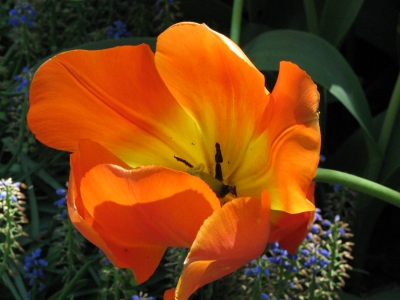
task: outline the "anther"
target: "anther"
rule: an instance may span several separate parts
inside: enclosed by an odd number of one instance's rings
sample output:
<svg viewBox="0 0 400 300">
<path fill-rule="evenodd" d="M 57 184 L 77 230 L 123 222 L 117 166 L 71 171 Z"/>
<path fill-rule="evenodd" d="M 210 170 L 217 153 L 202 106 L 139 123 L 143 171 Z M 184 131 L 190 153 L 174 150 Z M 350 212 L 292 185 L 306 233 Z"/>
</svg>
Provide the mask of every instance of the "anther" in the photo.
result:
<svg viewBox="0 0 400 300">
<path fill-rule="evenodd" d="M 222 168 L 220 164 L 221 163 L 223 162 L 223 159 L 219 143 L 217 142 L 215 145 L 216 150 L 215 159 L 216 164 L 215 171 L 215 178 L 221 181 L 221 182 L 223 181 Z"/>
<path fill-rule="evenodd" d="M 215 158 L 215 162 L 218 163 L 222 163 L 223 161 L 222 152 L 221 154 L 220 144 L 217 142 L 215 145 L 216 151 Z"/>
<path fill-rule="evenodd" d="M 188 162 L 187 161 L 176 156 L 173 157 L 178 161 L 183 163 L 190 168 L 193 168 L 193 165 Z"/>
</svg>

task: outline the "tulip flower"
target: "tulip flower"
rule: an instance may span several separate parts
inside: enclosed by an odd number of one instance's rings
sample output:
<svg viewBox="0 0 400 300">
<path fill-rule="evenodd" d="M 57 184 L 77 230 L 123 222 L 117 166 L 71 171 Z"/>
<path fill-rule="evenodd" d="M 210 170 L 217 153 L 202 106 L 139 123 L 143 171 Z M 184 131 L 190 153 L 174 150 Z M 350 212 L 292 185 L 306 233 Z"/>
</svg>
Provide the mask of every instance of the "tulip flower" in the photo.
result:
<svg viewBox="0 0 400 300">
<path fill-rule="evenodd" d="M 96 51 L 74 50 L 59 54 L 44 63 L 34 76 L 30 91 L 29 127 L 38 140 L 50 147 L 71 152 L 70 162 L 71 166 L 67 204 L 70 217 L 74 225 L 87 239 L 100 248 L 117 267 L 131 269 L 138 283 L 144 282 L 154 273 L 167 247 L 190 247 L 176 291 L 167 291 L 165 298 L 187 299 L 196 289 L 229 273 L 262 254 L 268 242 L 278 241 L 293 253 L 305 235 L 315 208 L 309 191 L 319 162 L 320 136 L 318 117 L 319 93 L 311 78 L 295 64 L 282 61 L 276 85 L 271 93 L 265 88 L 265 79 L 240 49 L 226 37 L 203 25 L 192 23 L 179 23 L 169 28 L 158 37 L 155 54 L 147 45 L 125 46 Z"/>
</svg>

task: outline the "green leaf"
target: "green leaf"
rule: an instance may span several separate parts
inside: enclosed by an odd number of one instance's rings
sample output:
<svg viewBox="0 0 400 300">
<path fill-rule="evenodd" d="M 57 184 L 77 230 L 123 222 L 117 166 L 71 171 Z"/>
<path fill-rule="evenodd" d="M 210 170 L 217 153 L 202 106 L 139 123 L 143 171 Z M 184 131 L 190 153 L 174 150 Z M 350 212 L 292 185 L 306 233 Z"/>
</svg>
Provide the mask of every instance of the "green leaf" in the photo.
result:
<svg viewBox="0 0 400 300">
<path fill-rule="evenodd" d="M 324 38 L 335 46 L 339 47 L 346 36 L 349 30 L 353 24 L 365 0 L 354 0 L 350 1 L 346 0 L 326 0 L 323 9 L 320 20 L 319 27 L 319 32 L 320 36 Z"/>
<path fill-rule="evenodd" d="M 257 23 L 253 23 L 249 22 L 251 23 L 242 24 L 240 43 L 241 45 L 245 45 L 247 44 L 256 37 L 263 32 L 271 30 L 271 29 L 268 25 Z"/>
<path fill-rule="evenodd" d="M 361 129 L 358 129 L 340 145 L 332 156 L 328 159 L 326 163 L 328 167 L 361 176 L 364 174 L 367 167 L 369 163 L 369 158 L 365 150 L 366 145 L 363 137 L 363 133 Z M 374 127 L 381 129 L 385 114 L 382 113 L 374 118 Z"/>
<path fill-rule="evenodd" d="M 380 154 L 376 144 L 377 130 L 374 128 L 371 113 L 362 87 L 356 75 L 350 66 L 337 49 L 323 39 L 312 34 L 304 32 L 291 30 L 274 30 L 260 35 L 243 48 L 245 52 L 258 69 L 263 71 L 278 70 L 279 62 L 283 60 L 291 61 L 297 64 L 311 76 L 313 80 L 328 90 L 341 102 L 354 117 L 360 125 L 367 139 L 370 158 Z"/>
<path fill-rule="evenodd" d="M 386 182 L 395 172 L 399 172 L 400 166 L 400 157 L 399 153 L 400 145 L 400 117 L 399 112 L 394 123 L 389 141 L 387 147 L 385 155 L 385 159 L 383 162 L 380 176 L 381 182 Z M 398 176 L 397 181 L 397 187 L 400 187 L 400 179 Z M 395 182 L 391 182 L 391 185 L 395 184 Z"/>
</svg>

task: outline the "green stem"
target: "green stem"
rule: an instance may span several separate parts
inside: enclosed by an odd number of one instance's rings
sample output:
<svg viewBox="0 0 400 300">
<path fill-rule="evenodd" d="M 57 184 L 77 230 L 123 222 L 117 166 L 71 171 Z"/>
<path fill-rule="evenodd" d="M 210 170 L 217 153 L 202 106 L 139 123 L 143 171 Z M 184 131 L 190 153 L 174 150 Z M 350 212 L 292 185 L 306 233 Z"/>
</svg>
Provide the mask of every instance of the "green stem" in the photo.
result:
<svg viewBox="0 0 400 300">
<path fill-rule="evenodd" d="M 120 293 L 119 286 L 120 288 L 119 275 L 119 270 L 118 268 L 114 266 L 113 273 L 114 273 L 113 280 L 113 286 L 112 284 L 113 292 L 113 296 L 114 300 L 119 300 L 120 298 Z"/>
<path fill-rule="evenodd" d="M 29 189 L 27 190 L 29 198 L 30 214 L 30 237 L 36 240 L 39 236 L 39 214 L 36 196 L 34 190 L 35 189 Z M 33 186 L 32 180 L 31 177 L 31 171 L 28 164 L 26 155 L 21 155 L 21 163 L 27 186 Z"/>
<path fill-rule="evenodd" d="M 307 23 L 308 29 L 309 32 L 315 34 L 315 35 L 319 35 L 319 30 L 318 26 L 317 15 L 314 0 L 303 0 L 304 8 L 305 10 Z"/>
<path fill-rule="evenodd" d="M 5 234 L 4 249 L 3 255 L 2 262 L 3 263 L 0 271 L 0 276 L 3 276 L 3 272 L 7 270 L 8 268 L 8 260 L 12 250 L 11 251 L 12 244 L 11 246 L 12 240 L 11 236 L 12 234 L 12 227 L 14 224 L 12 216 L 13 212 L 11 201 L 11 193 L 10 187 L 6 185 L 5 187 L 6 189 L 6 193 L 5 202 L 4 200 L 5 207 L 3 207 L 3 210 L 5 217 L 6 224 L 5 229 L 3 233 Z"/>
<path fill-rule="evenodd" d="M 231 25 L 230 37 L 232 41 L 239 45 L 240 38 L 241 24 L 242 14 L 243 4 L 244 0 L 234 0 L 232 16 Z"/>
<path fill-rule="evenodd" d="M 398 115 L 398 112 L 400 108 L 400 75 L 399 73 L 389 104 L 381 131 L 378 144 L 382 154 L 382 157 L 384 157 L 388 144 L 390 140 L 394 124 Z"/>
<path fill-rule="evenodd" d="M 366 194 L 385 201 L 398 207 L 400 207 L 400 193 L 394 190 L 377 183 L 357 176 L 342 172 L 333 170 L 318 168 L 316 176 L 314 181 L 319 182 L 334 184 L 338 184 L 352 189 Z"/>
</svg>

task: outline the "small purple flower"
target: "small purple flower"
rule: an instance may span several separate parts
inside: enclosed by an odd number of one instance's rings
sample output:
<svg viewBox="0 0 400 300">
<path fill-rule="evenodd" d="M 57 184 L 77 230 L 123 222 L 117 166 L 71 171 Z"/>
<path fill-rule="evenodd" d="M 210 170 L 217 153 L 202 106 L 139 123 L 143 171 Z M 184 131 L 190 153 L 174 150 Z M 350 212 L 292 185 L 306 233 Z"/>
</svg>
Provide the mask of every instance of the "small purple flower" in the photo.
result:
<svg viewBox="0 0 400 300">
<path fill-rule="evenodd" d="M 325 260 L 320 260 L 318 264 L 319 264 L 321 268 L 323 268 L 329 264 L 329 261 Z"/>
<path fill-rule="evenodd" d="M 250 276 L 253 275 L 253 270 L 249 268 L 246 268 L 244 272 L 246 276 Z"/>
<path fill-rule="evenodd" d="M 54 202 L 54 206 L 55 205 L 59 208 L 60 208 L 64 207 L 66 202 L 66 198 L 64 197 L 62 198 L 61 198 L 58 200 Z"/>
<path fill-rule="evenodd" d="M 319 253 L 328 258 L 330 256 L 330 252 L 328 250 L 324 249 L 319 249 Z"/>
<path fill-rule="evenodd" d="M 318 234 L 319 233 L 319 229 L 316 225 L 312 225 L 311 230 L 310 231 L 315 234 Z"/>
<path fill-rule="evenodd" d="M 270 276 L 270 272 L 268 268 L 266 268 L 262 271 L 264 271 L 265 276 L 269 277 Z"/>
<path fill-rule="evenodd" d="M 48 264 L 46 260 L 42 258 L 40 258 L 41 254 L 41 250 L 42 249 L 38 248 L 37 249 L 33 251 L 30 255 L 25 256 L 24 265 L 23 267 L 24 271 L 24 278 L 30 279 L 29 280 L 29 285 L 32 286 L 39 280 L 44 278 L 44 275 L 43 268 L 47 266 Z M 45 285 L 41 282 L 39 282 L 42 291 L 45 287 Z"/>
<path fill-rule="evenodd" d="M 18 11 L 14 8 L 15 9 L 11 9 L 9 12 L 9 16 L 14 16 L 18 14 Z"/>
<path fill-rule="evenodd" d="M 260 273 L 261 267 L 259 266 L 255 266 L 257 267 L 253 268 L 253 272 L 256 276 L 257 275 Z"/>
<path fill-rule="evenodd" d="M 324 227 L 330 227 L 331 226 L 331 222 L 329 220 L 325 220 L 321 222 L 321 225 Z"/>
<path fill-rule="evenodd" d="M 263 300 L 268 300 L 269 298 L 269 296 L 267 294 L 263 293 L 262 292 L 261 296 Z"/>
<path fill-rule="evenodd" d="M 340 190 L 341 188 L 341 186 L 337 184 L 336 183 L 333 187 L 334 191 L 336 191 L 336 192 Z"/>
<path fill-rule="evenodd" d="M 56 194 L 60 196 L 65 196 L 67 192 L 66 189 L 60 188 L 56 190 Z"/>
<path fill-rule="evenodd" d="M 15 27 L 16 26 L 20 24 L 25 24 L 29 27 L 33 27 L 34 25 L 33 20 L 34 22 L 34 18 L 36 15 L 36 11 L 33 10 L 31 5 L 29 3 L 25 2 L 18 1 L 15 7 L 9 11 L 9 17 L 10 15 L 9 24 L 10 24 Z"/>
<path fill-rule="evenodd" d="M 108 31 L 107 33 L 109 37 L 114 37 L 112 38 L 116 39 L 124 37 L 129 37 L 132 35 L 131 33 L 127 31 L 126 26 L 121 20 L 117 20 L 119 21 L 114 22 L 114 26 L 109 26 L 107 27 Z"/>
</svg>

